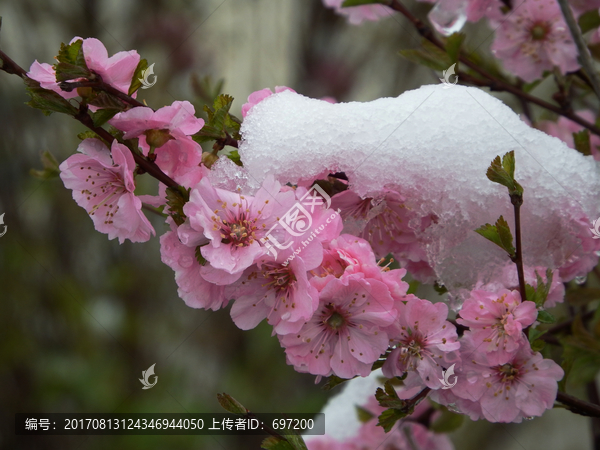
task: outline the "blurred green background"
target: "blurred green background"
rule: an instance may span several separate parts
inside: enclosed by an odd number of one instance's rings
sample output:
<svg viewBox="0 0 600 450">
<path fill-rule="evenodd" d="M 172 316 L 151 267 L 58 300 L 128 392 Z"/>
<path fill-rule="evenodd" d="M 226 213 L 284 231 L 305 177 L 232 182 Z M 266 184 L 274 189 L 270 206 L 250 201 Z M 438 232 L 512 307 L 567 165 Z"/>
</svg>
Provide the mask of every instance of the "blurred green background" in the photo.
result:
<svg viewBox="0 0 600 450">
<path fill-rule="evenodd" d="M 228 436 L 57 436 L 44 438 L 15 436 L 12 427 L 14 412 L 223 412 L 216 400 L 217 392 L 227 392 L 256 412 L 318 412 L 331 394 L 321 390 L 311 375 L 299 374 L 286 364 L 283 351 L 265 323 L 247 333 L 235 328 L 227 310 L 213 312 L 190 309 L 178 298 L 172 270 L 160 262 L 158 236 L 146 244 L 119 243 L 96 232 L 86 212 L 77 206 L 59 179 L 43 180 L 29 176 L 30 168 L 41 168 L 40 153 L 49 150 L 61 162 L 76 151 L 82 126 L 67 117 L 54 114 L 49 117 L 23 104 L 29 100 L 18 77 L 0 73 L 0 211 L 9 230 L 0 240 L 0 378 L 0 449 L 259 449 L 261 438 Z M 395 52 L 418 44 L 416 33 L 399 16 L 354 28 L 322 6 L 320 0 L 212 0 L 200 1 L 2 0 L 0 6 L 3 19 L 0 47 L 26 70 L 35 59 L 52 64 L 61 42 L 67 43 L 75 36 L 100 38 L 111 54 L 135 48 L 150 64 L 155 63 L 156 85 L 137 94 L 155 108 L 180 100 L 191 100 L 199 111 L 204 101 L 192 87 L 191 78 L 210 76 L 214 82 L 225 78 L 224 92 L 236 97 L 233 113 L 237 114 L 251 91 L 283 84 L 311 97 L 333 96 L 339 101 L 366 101 L 385 96 L 395 96 L 421 85 L 438 82 L 437 74 L 402 60 Z M 520 425 L 467 424 L 453 436 L 458 448 L 561 448 L 588 449 L 591 435 L 588 420 L 562 411 L 552 411 L 543 418 Z M 153 363 L 160 382 L 151 390 L 142 390 L 138 377 Z M 485 42 L 490 32 L 471 26 L 469 40 Z M 159 236 L 168 229 L 158 216 L 149 217 Z M 409 2 L 416 13 L 425 14 L 428 6 Z M 148 193 L 153 193 L 156 184 L 149 182 Z"/>
</svg>

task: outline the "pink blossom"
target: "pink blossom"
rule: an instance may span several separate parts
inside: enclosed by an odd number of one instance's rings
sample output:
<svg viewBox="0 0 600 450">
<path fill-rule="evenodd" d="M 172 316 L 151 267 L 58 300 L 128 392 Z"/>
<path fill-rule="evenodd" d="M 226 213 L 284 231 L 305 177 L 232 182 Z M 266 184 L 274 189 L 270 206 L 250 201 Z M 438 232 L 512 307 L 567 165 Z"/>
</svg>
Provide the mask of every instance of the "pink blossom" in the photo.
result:
<svg viewBox="0 0 600 450">
<path fill-rule="evenodd" d="M 562 116 L 556 122 L 550 121 L 541 121 L 536 124 L 537 128 L 552 136 L 559 138 L 571 148 L 575 149 L 573 134 L 574 133 L 584 130 L 584 127 Z M 590 134 L 590 146 L 591 152 L 595 160 L 600 160 L 600 137 L 594 134 Z M 590 110 L 580 110 L 575 112 L 576 114 L 590 123 L 595 123 L 596 119 L 596 115 Z"/>
<path fill-rule="evenodd" d="M 458 379 L 466 379 L 463 386 L 459 387 L 460 382 L 451 390 L 457 395 L 471 402 L 478 402 L 481 413 L 480 417 L 492 422 L 521 422 L 524 417 L 541 416 L 545 410 L 553 407 L 558 388 L 557 383 L 565 374 L 560 366 L 550 359 L 544 359 L 539 352 L 533 353 L 528 342 L 524 341 L 517 351 L 503 364 L 490 363 L 488 359 L 489 354 L 475 350 L 470 353 L 469 357 L 463 358 L 463 366 L 462 370 L 467 376 L 456 375 Z M 470 414 L 473 419 L 477 416 L 477 406 L 470 405 Z M 465 347 L 472 348 L 477 344 L 472 342 Z M 468 389 L 466 383 L 471 384 Z"/>
<path fill-rule="evenodd" d="M 512 262 L 507 262 L 504 267 L 495 279 L 485 284 L 478 283 L 475 289 L 486 291 L 499 291 L 503 289 L 514 290 L 519 290 L 519 283 L 516 265 Z M 545 308 L 552 308 L 558 303 L 562 303 L 564 299 L 565 293 L 564 285 L 558 270 L 552 270 L 552 281 L 548 295 L 544 305 Z M 547 283 L 546 273 L 547 269 L 539 266 L 537 267 L 524 266 L 524 270 L 525 282 L 537 289 L 537 280 L 536 273 L 540 276 L 543 282 Z"/>
<path fill-rule="evenodd" d="M 520 77 L 528 83 L 541 77 L 544 70 L 552 70 L 554 66 L 558 66 L 563 73 L 574 71 L 580 67 L 577 61 L 577 50 L 573 42 L 559 6 L 555 0 L 525 0 L 523 4 L 504 17 L 500 21 L 495 40 L 491 48 L 495 55 L 502 60 L 506 69 Z"/>
<path fill-rule="evenodd" d="M 32 79 L 39 82 L 42 88 L 54 91 L 64 98 L 67 99 L 73 98 L 78 96 L 76 89 L 70 92 L 64 91 L 60 88 L 56 79 L 56 74 L 54 68 L 50 64 L 44 63 L 39 63 L 36 59 L 32 64 L 28 73 L 27 76 Z"/>
<path fill-rule="evenodd" d="M 501 364 L 510 359 L 513 354 L 522 346 L 526 338 L 522 330 L 533 323 L 537 317 L 537 311 L 535 303 L 531 301 L 521 302 L 520 292 L 504 289 L 498 292 L 491 292 L 479 290 L 472 291 L 470 296 L 464 303 L 460 312 L 460 317 L 457 322 L 471 329 L 465 333 L 470 334 L 476 343 L 482 343 L 480 351 L 489 352 L 488 361 L 497 364 Z"/>
<path fill-rule="evenodd" d="M 384 191 L 378 199 L 369 198 L 361 199 L 357 194 L 350 190 L 343 191 L 332 198 L 332 207 L 341 209 L 341 214 L 345 224 L 345 231 L 356 234 L 370 242 L 377 256 L 384 257 L 391 252 L 404 268 L 414 277 L 423 282 L 434 282 L 434 272 L 428 263 L 423 244 L 419 242 L 414 229 L 409 225 L 409 221 L 416 220 L 420 222 L 419 232 L 425 230 L 431 223 L 432 217 L 425 217 L 420 219 L 404 205 L 405 199 L 397 192 L 389 189 Z"/>
<path fill-rule="evenodd" d="M 320 291 L 328 284 L 330 280 L 336 278 L 344 280 L 351 276 L 357 276 L 380 281 L 387 285 L 391 295 L 396 301 L 406 300 L 406 293 L 409 287 L 408 283 L 401 279 L 406 275 L 406 269 L 397 269 L 391 270 L 386 267 L 381 267 L 376 260 L 372 249 L 368 242 L 363 239 L 348 234 L 344 234 L 325 245 L 321 265 L 310 272 L 313 276 L 309 281 Z"/>
<path fill-rule="evenodd" d="M 69 44 L 71 44 L 78 40 L 82 40 L 82 49 L 85 61 L 88 69 L 100 76 L 102 81 L 127 94 L 132 81 L 133 76 L 140 61 L 140 56 L 135 50 L 119 52 L 109 58 L 107 50 L 101 42 L 94 38 L 83 39 L 79 37 L 74 37 Z M 62 90 L 57 84 L 55 70 L 51 65 L 44 63 L 40 64 L 36 60 L 32 65 L 27 76 L 39 82 L 42 88 L 53 90 L 59 94 L 64 98 L 69 99 L 77 96 L 77 91 L 67 92 Z"/>
<path fill-rule="evenodd" d="M 125 133 L 123 138 L 128 139 L 139 136 L 139 145 L 147 157 L 152 147 L 156 148 L 156 163 L 164 172 L 173 177 L 180 183 L 184 183 L 189 176 L 191 172 L 198 171 L 202 156 L 202 148 L 190 136 L 198 132 L 204 125 L 204 119 L 196 118 L 194 106 L 189 101 L 175 101 L 172 105 L 163 107 L 155 111 L 147 107 L 136 107 L 124 112 L 119 113 L 112 118 L 109 123 Z M 191 187 L 188 183 L 184 185 Z"/>
<path fill-rule="evenodd" d="M 140 61 L 140 55 L 134 50 L 119 52 L 108 58 L 108 53 L 105 47 L 98 39 L 93 38 L 83 39 L 82 48 L 87 67 L 100 76 L 105 83 L 109 84 L 124 93 L 128 93 L 135 71 Z M 72 43 L 82 38 L 76 37 L 71 40 Z"/>
<path fill-rule="evenodd" d="M 388 347 L 388 334 L 383 330 L 395 320 L 397 312 L 394 308 L 394 302 L 385 284 L 376 280 L 351 277 L 345 283 L 337 279 L 331 280 L 320 293 L 320 304 L 313 316 L 297 333 L 280 336 L 280 342 L 285 349 L 288 363 L 294 366 L 297 371 L 326 376 L 333 374 L 343 378 L 350 378 L 356 375 L 366 376 L 370 373 L 372 364 Z"/>
<path fill-rule="evenodd" d="M 224 295 L 224 287 L 210 283 L 203 278 L 201 274 L 203 268 L 197 260 L 195 255 L 196 249 L 182 244 L 178 238 L 177 229 L 172 219 L 168 217 L 167 221 L 172 229 L 160 237 L 161 249 L 161 260 L 175 272 L 175 278 L 178 288 L 178 294 L 189 307 L 196 308 L 210 309 L 215 311 L 227 305 L 228 302 Z"/>
<path fill-rule="evenodd" d="M 408 389 L 418 386 L 421 388 L 426 386 L 432 389 L 438 389 L 442 387 L 440 380 L 442 366 L 449 366 L 449 362 L 458 361 L 454 354 L 448 354 L 460 348 L 455 327 L 446 320 L 448 315 L 448 306 L 443 303 L 432 303 L 426 300 L 414 298 L 405 303 L 401 302 L 397 305 L 398 313 L 398 318 L 392 327 L 394 331 L 389 332 L 391 343 L 396 344 L 396 348 L 389 355 L 382 369 L 384 376 L 390 378 L 408 373 L 404 385 Z"/>
<path fill-rule="evenodd" d="M 565 282 L 571 281 L 577 277 L 585 277 L 592 269 L 598 265 L 600 250 L 600 239 L 595 239 L 591 231 L 592 223 L 585 214 L 580 212 L 573 214 L 571 223 L 573 228 L 572 232 L 577 236 L 580 243 L 577 247 L 571 249 L 571 253 L 567 260 L 559 269 L 561 279 Z"/>
<path fill-rule="evenodd" d="M 73 197 L 77 204 L 85 209 L 92 219 L 97 230 L 108 235 L 111 240 L 117 237 L 122 244 L 126 238 L 136 243 L 147 241 L 155 232 L 152 226 L 141 210 L 142 201 L 134 195 L 135 185 L 133 172 L 136 167 L 133 157 L 129 149 L 115 140 L 110 151 L 99 139 L 84 139 L 77 148 L 82 154 L 72 155 L 60 165 L 60 176 L 66 187 L 73 190 Z"/>
<path fill-rule="evenodd" d="M 322 245 L 327 243 L 339 236 L 343 226 L 339 213 L 327 207 L 327 202 L 317 190 L 308 190 L 302 186 L 292 189 L 285 186 L 282 191 L 289 191 L 294 193 L 296 201 L 279 219 L 276 227 L 268 230 L 266 241 L 262 241 L 273 255 L 283 251 L 294 252 L 289 255 L 288 261 L 292 260 L 296 255 L 302 255 L 307 262 L 306 248 L 318 246 L 319 250 L 310 253 L 320 261 L 322 257 Z"/>
<path fill-rule="evenodd" d="M 228 297 L 236 299 L 231 310 L 231 316 L 236 325 L 242 329 L 252 329 L 261 321 L 266 318 L 269 324 L 274 327 L 274 332 L 281 335 L 298 332 L 306 321 L 310 320 L 319 303 L 319 295 L 317 289 L 309 284 L 307 274 L 308 269 L 302 256 L 293 259 L 289 264 L 282 265 L 285 255 L 284 253 L 277 261 L 269 255 L 264 257 L 255 265 L 246 270 L 240 279 L 232 286 L 227 288 Z"/>
<path fill-rule="evenodd" d="M 392 15 L 394 11 L 389 7 L 381 5 L 367 5 L 352 7 L 342 8 L 342 4 L 345 0 L 323 0 L 324 5 L 329 8 L 333 8 L 337 14 L 343 15 L 347 17 L 349 24 L 358 25 L 365 21 L 377 21 L 385 17 Z"/>
<path fill-rule="evenodd" d="M 183 209 L 189 220 L 190 227 L 197 232 L 201 232 L 211 242 L 201 248 L 202 256 L 208 260 L 212 267 L 232 276 L 226 282 L 231 283 L 240 277 L 245 270 L 266 253 L 266 248 L 258 242 L 293 203 L 294 192 L 280 192 L 280 184 L 269 177 L 255 196 L 248 196 L 213 187 L 208 178 L 204 178 L 191 190 L 190 199 Z"/>
<path fill-rule="evenodd" d="M 498 0 L 468 0 L 468 4 L 466 10 L 467 20 L 472 22 L 476 22 L 485 17 L 494 18 L 499 16 L 501 7 L 504 6 L 502 2 Z"/>
<path fill-rule="evenodd" d="M 251 93 L 248 98 L 248 102 L 242 105 L 242 116 L 245 118 L 251 108 L 252 108 L 266 98 L 274 94 L 269 88 L 264 88 L 264 89 Z M 278 93 L 286 91 L 297 92 L 289 87 L 281 86 L 275 86 L 275 93 Z"/>
</svg>

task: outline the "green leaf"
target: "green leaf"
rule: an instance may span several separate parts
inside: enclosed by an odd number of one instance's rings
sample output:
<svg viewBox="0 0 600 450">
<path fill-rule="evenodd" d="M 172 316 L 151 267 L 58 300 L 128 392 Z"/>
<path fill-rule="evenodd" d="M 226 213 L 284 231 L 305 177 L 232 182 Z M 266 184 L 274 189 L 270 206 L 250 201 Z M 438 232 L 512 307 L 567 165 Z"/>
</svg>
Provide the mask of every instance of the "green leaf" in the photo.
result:
<svg viewBox="0 0 600 450">
<path fill-rule="evenodd" d="M 41 155 L 41 159 L 43 168 L 42 170 L 30 169 L 30 175 L 38 178 L 45 179 L 55 178 L 59 176 L 60 173 L 58 161 L 56 159 L 50 152 L 46 150 Z"/>
<path fill-rule="evenodd" d="M 392 383 L 389 380 L 384 383 L 384 389 L 380 388 L 377 388 L 375 396 L 381 406 L 401 409 L 406 408 L 407 402 L 399 398 L 394 387 Z"/>
<path fill-rule="evenodd" d="M 500 216 L 495 225 L 486 224 L 475 230 L 474 231 L 476 232 L 505 250 L 511 258 L 514 257 L 516 251 L 512 244 L 513 238 L 508 224 L 504 218 Z"/>
<path fill-rule="evenodd" d="M 551 324 L 556 323 L 556 321 L 555 317 L 551 314 L 544 310 L 540 310 L 542 311 L 538 311 L 538 313 L 537 320 L 541 323 Z"/>
<path fill-rule="evenodd" d="M 536 340 L 546 333 L 548 332 L 548 330 L 540 331 L 539 329 L 535 328 L 536 329 L 533 328 L 529 329 L 529 334 L 528 339 L 530 343 L 534 342 Z"/>
<path fill-rule="evenodd" d="M 284 439 L 274 436 L 269 436 L 263 440 L 261 444 L 261 448 L 268 450 L 294 450 L 290 443 Z"/>
<path fill-rule="evenodd" d="M 591 333 L 586 329 L 579 314 L 574 320 L 571 328 L 572 334 L 561 339 L 560 340 L 564 347 L 563 358 L 564 358 L 563 367 L 568 375 L 570 384 L 577 386 L 586 384 L 595 379 L 597 374 L 600 369 L 600 341 Z M 563 390 L 567 382 L 563 382 L 559 384 Z"/>
<path fill-rule="evenodd" d="M 439 433 L 447 433 L 452 432 L 458 429 L 462 424 L 465 416 L 461 414 L 457 414 L 450 411 L 443 407 L 441 415 L 429 426 L 429 430 Z"/>
<path fill-rule="evenodd" d="M 83 40 L 79 39 L 69 45 L 62 43 L 60 48 L 59 53 L 56 58 L 59 63 L 65 63 L 79 66 L 87 68 L 82 48 Z"/>
<path fill-rule="evenodd" d="M 34 108 L 39 109 L 46 115 L 57 112 L 75 116 L 79 111 L 68 101 L 55 92 L 41 88 L 39 82 L 38 82 L 27 77 L 24 81 L 26 85 L 26 90 L 32 99 L 26 104 Z"/>
<path fill-rule="evenodd" d="M 523 189 L 520 185 L 514 178 L 515 160 L 514 151 L 510 151 L 503 156 L 502 161 L 498 155 L 492 162 L 486 173 L 486 175 L 491 181 L 502 185 L 508 188 L 510 195 L 523 195 Z"/>
<path fill-rule="evenodd" d="M 545 343 L 543 340 L 539 340 L 539 339 L 532 342 L 531 343 L 531 349 L 535 352 L 539 352 L 545 347 Z"/>
<path fill-rule="evenodd" d="M 95 112 L 90 114 L 92 118 L 95 127 L 100 127 L 105 124 L 105 123 L 121 111 L 118 109 L 100 109 Z"/>
<path fill-rule="evenodd" d="M 308 450 L 306 445 L 302 437 L 298 434 L 294 432 L 294 433 L 284 435 L 288 442 L 294 450 Z"/>
<path fill-rule="evenodd" d="M 531 301 L 535 301 L 536 294 L 536 290 L 532 285 L 526 284 L 525 289 L 526 294 L 526 298 Z"/>
<path fill-rule="evenodd" d="M 387 2 L 384 0 L 346 0 L 342 3 L 341 7 L 351 7 L 363 5 L 376 4 L 384 4 Z"/>
<path fill-rule="evenodd" d="M 339 385 L 349 380 L 338 377 L 334 375 L 333 375 L 328 378 L 326 383 L 322 386 L 322 389 L 326 391 L 330 390 Z"/>
<path fill-rule="evenodd" d="M 212 140 L 221 140 L 226 138 L 228 133 L 235 139 L 242 139 L 239 133 L 241 121 L 229 113 L 232 104 L 234 99 L 230 95 L 222 94 L 215 99 L 212 107 L 207 105 L 203 106 L 208 118 L 203 128 L 192 137 L 196 142 L 200 143 Z"/>
<path fill-rule="evenodd" d="M 183 207 L 189 200 L 189 193 L 191 189 L 186 189 L 181 186 L 177 188 L 173 187 L 169 187 L 166 189 L 167 203 L 168 208 L 167 212 L 173 219 L 178 226 L 185 222 L 186 217 L 183 211 Z"/>
<path fill-rule="evenodd" d="M 246 414 L 250 411 L 240 403 L 229 395 L 225 393 L 217 393 L 217 399 L 221 406 L 227 411 L 234 414 Z"/>
<path fill-rule="evenodd" d="M 54 66 L 56 74 L 56 79 L 58 82 L 72 80 L 78 78 L 88 78 L 92 76 L 91 72 L 88 68 L 84 57 L 82 48 L 83 40 L 80 39 L 68 45 L 62 43 L 57 58 L 58 63 Z"/>
<path fill-rule="evenodd" d="M 502 157 L 502 166 L 511 179 L 514 180 L 515 166 L 515 162 L 514 151 L 511 151 L 507 153 Z"/>
<path fill-rule="evenodd" d="M 386 433 L 390 431 L 399 419 L 400 420 L 413 412 L 404 412 L 393 408 L 385 410 L 378 418 L 377 426 L 382 426 Z"/>
<path fill-rule="evenodd" d="M 83 140 L 91 138 L 97 139 L 101 139 L 99 135 L 94 132 L 90 130 L 86 130 L 86 131 L 80 133 L 76 136 L 81 140 Z"/>
<path fill-rule="evenodd" d="M 539 79 L 529 83 L 524 83 L 522 86 L 522 90 L 527 93 L 528 93 L 534 90 L 543 80 L 544 79 Z"/>
<path fill-rule="evenodd" d="M 239 166 L 243 166 L 239 153 L 240 152 L 236 149 L 234 150 L 233 150 L 227 154 L 227 157 L 231 160 L 237 165 Z"/>
<path fill-rule="evenodd" d="M 431 43 L 427 40 L 423 39 L 421 42 L 421 48 L 415 49 L 403 50 L 399 51 L 400 55 L 412 62 L 428 67 L 437 71 L 442 71 L 447 69 L 453 64 L 447 53 Z"/>
<path fill-rule="evenodd" d="M 362 407 L 358 405 L 355 405 L 356 412 L 359 420 L 361 423 L 365 423 L 372 419 L 374 416 L 374 414 Z"/>
<path fill-rule="evenodd" d="M 588 129 L 584 129 L 579 132 L 572 133 L 576 150 L 585 155 L 591 155 L 590 133 Z"/>
<path fill-rule="evenodd" d="M 89 95 L 85 97 L 85 101 L 90 105 L 96 106 L 102 108 L 124 110 L 127 108 L 127 104 L 123 100 L 104 91 L 93 90 Z"/>
<path fill-rule="evenodd" d="M 446 51 L 450 59 L 450 63 L 458 63 L 461 48 L 466 36 L 464 33 L 456 32 L 449 36 L 446 41 Z"/>
<path fill-rule="evenodd" d="M 582 33 L 583 34 L 593 29 L 600 27 L 600 15 L 597 8 L 587 12 L 581 15 L 578 20 L 578 23 Z"/>
<path fill-rule="evenodd" d="M 143 78 L 143 73 L 148 67 L 148 63 L 146 59 L 141 59 L 136 68 L 134 72 L 130 86 L 128 92 L 130 96 L 138 90 L 142 85 L 141 81 Z"/>
</svg>

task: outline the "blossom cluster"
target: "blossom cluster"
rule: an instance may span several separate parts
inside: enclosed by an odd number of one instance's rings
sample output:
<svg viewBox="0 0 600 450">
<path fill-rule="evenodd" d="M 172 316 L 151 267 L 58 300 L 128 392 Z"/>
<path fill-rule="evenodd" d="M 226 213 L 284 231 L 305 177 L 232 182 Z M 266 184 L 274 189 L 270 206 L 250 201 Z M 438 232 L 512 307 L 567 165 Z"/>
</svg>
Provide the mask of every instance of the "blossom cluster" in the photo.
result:
<svg viewBox="0 0 600 450">
<path fill-rule="evenodd" d="M 285 185 L 268 176 L 257 189 L 226 189 L 216 184 L 202 161 L 202 147 L 192 138 L 206 125 L 188 101 L 177 101 L 156 110 L 145 106 L 130 106 L 107 121 L 120 133 L 109 146 L 97 136 L 84 139 L 75 153 L 60 165 L 60 176 L 78 204 L 88 212 L 97 230 L 121 241 L 145 242 L 156 232 L 142 210 L 144 205 L 171 212 L 166 186 L 161 183 L 155 196 L 136 194 L 136 177 L 140 174 L 134 157 L 150 159 L 187 194 L 179 214 L 166 215 L 166 231 L 160 238 L 162 261 L 174 271 L 179 295 L 189 307 L 216 310 L 229 306 L 233 322 L 245 331 L 266 320 L 285 351 L 287 362 L 298 371 L 324 377 L 351 378 L 370 374 L 375 363 L 381 363 L 384 376 L 403 378 L 402 398 L 408 399 L 426 390 L 435 402 L 454 407 L 474 419 L 484 418 L 493 422 L 519 422 L 552 407 L 563 371 L 555 362 L 532 350 L 526 331 L 535 324 L 540 311 L 564 301 L 564 282 L 590 270 L 597 262 L 597 244 L 585 229 L 585 221 L 580 219 L 581 241 L 591 258 L 571 261 L 548 272 L 545 267 L 525 267 L 525 281 L 535 289 L 540 281 L 548 284 L 548 293 L 542 304 L 522 300 L 515 266 L 511 263 L 492 279 L 476 286 L 465 300 L 456 322 L 462 331 L 449 319 L 449 307 L 442 301 L 435 303 L 410 293 L 406 275 L 427 285 L 436 282 L 436 270 L 420 237 L 437 219 L 432 215 L 423 216 L 407 206 L 401 187 L 391 186 L 371 197 L 360 197 L 344 177 L 333 174 L 310 185 Z M 121 52 L 109 58 L 105 47 L 95 39 L 83 39 L 82 49 L 87 67 L 105 83 L 127 94 L 140 58 L 136 52 Z M 79 94 L 61 89 L 52 66 L 35 62 L 27 76 L 66 99 L 73 99 Z M 381 440 L 382 430 L 365 426 L 361 439 L 348 443 L 314 443 L 312 448 L 368 448 Z M 419 424 L 406 425 L 420 446 L 443 449 L 445 445 Z M 278 87 L 275 94 L 266 88 L 251 95 L 241 111 L 246 118 L 263 99 L 291 88 Z M 458 381 L 450 390 L 442 374 L 453 366 Z M 531 3 L 521 14 L 542 14 L 536 0 L 526 0 Z M 335 186 L 329 195 L 322 185 Z M 502 22 L 507 28 L 517 17 Z M 553 10 L 543 11 L 550 21 Z M 136 149 L 124 144 L 137 141 Z M 565 71 L 573 66 L 563 61 Z M 521 49 L 522 54 L 534 51 Z"/>
</svg>

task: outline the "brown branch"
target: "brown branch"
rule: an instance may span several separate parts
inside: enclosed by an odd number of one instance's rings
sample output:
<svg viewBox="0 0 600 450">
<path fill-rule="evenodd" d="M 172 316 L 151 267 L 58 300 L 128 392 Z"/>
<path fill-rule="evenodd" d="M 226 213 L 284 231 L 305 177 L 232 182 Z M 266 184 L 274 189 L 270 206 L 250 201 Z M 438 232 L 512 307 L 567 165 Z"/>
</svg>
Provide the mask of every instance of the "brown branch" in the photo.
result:
<svg viewBox="0 0 600 450">
<path fill-rule="evenodd" d="M 570 31 L 579 53 L 579 61 L 591 83 L 596 96 L 600 99 L 600 79 L 596 71 L 590 54 L 579 27 L 566 0 L 557 0 L 560 7 L 566 23 Z"/>
<path fill-rule="evenodd" d="M 150 161 L 143 156 L 132 150 L 132 154 L 136 163 L 147 173 L 157 179 L 168 187 L 174 187 L 178 189 L 179 185 L 159 168 L 155 163 Z M 110 147 L 115 138 L 107 131 L 105 129 L 94 126 L 92 118 L 87 113 L 87 107 L 82 107 L 80 111 L 74 118 L 101 137 L 107 144 Z"/>
<path fill-rule="evenodd" d="M 566 406 L 568 410 L 577 414 L 594 417 L 600 417 L 600 406 L 580 399 L 576 397 L 570 395 L 559 391 L 557 394 L 556 400 Z"/>
<path fill-rule="evenodd" d="M 519 288 L 522 301 L 526 301 L 526 285 L 524 275 L 523 259 L 522 250 L 521 231 L 520 208 L 523 203 L 523 194 L 511 194 L 510 197 L 514 207 L 515 225 L 515 237 L 516 241 L 515 248 L 515 257 L 513 260 L 517 267 L 519 283 Z"/>
<path fill-rule="evenodd" d="M 600 128 L 575 114 L 570 110 L 563 109 L 527 93 L 515 86 L 493 76 L 483 69 L 478 66 L 463 55 L 459 55 L 459 61 L 477 73 L 485 79 L 483 81 L 462 72 L 456 74 L 465 79 L 470 79 L 472 83 L 478 86 L 491 88 L 491 90 L 508 92 L 523 100 L 534 104 L 567 118 L 589 130 L 600 137 Z M 388 6 L 404 15 L 415 27 L 420 35 L 442 50 L 446 51 L 444 45 L 434 34 L 430 27 L 426 25 L 412 14 L 399 0 L 388 0 Z"/>
<path fill-rule="evenodd" d="M 77 82 L 61 82 L 59 87 L 63 90 L 69 92 L 79 87 L 89 87 L 101 90 L 120 99 L 131 106 L 138 107 L 148 107 L 148 106 L 108 84 L 102 81 L 79 81 Z"/>
<path fill-rule="evenodd" d="M 169 187 L 180 187 L 177 183 L 166 174 L 155 164 L 136 152 L 132 151 L 133 156 L 135 161 L 143 170 Z M 94 132 L 99 136 L 110 146 L 115 139 L 109 132 L 102 128 L 94 126 L 93 121 L 87 112 L 87 107 L 81 107 L 79 113 L 73 117 L 85 126 Z M 11 59 L 4 52 L 0 51 L 0 60 L 1 62 L 0 69 L 10 74 L 14 74 L 18 75 L 22 78 L 27 78 L 27 72 Z"/>
<path fill-rule="evenodd" d="M 0 49 L 0 70 L 4 71 L 10 74 L 16 74 L 22 78 L 26 77 L 27 72 L 22 68 L 3 52 Z"/>
</svg>

